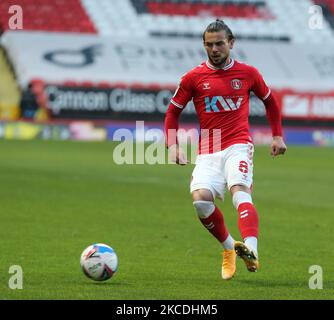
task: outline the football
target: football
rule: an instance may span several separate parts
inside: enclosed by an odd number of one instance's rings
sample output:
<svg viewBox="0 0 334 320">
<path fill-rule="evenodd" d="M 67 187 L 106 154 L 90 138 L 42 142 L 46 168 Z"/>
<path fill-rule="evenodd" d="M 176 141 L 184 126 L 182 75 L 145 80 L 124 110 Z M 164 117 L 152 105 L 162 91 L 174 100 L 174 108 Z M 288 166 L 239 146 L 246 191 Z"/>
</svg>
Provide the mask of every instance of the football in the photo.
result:
<svg viewBox="0 0 334 320">
<path fill-rule="evenodd" d="M 110 279 L 114 275 L 118 268 L 118 258 L 114 250 L 109 246 L 105 244 L 97 243 L 89 246 L 83 251 L 80 258 L 80 262 L 81 268 L 84 274 L 89 278 L 96 281 L 104 281 Z"/>
</svg>

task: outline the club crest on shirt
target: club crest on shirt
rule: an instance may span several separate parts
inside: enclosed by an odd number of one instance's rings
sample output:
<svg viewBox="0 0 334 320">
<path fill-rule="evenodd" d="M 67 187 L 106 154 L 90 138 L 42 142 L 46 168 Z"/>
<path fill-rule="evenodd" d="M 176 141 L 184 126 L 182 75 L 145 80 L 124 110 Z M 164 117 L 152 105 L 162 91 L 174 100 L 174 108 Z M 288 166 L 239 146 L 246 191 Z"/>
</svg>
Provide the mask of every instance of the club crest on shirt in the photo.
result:
<svg viewBox="0 0 334 320">
<path fill-rule="evenodd" d="M 203 90 L 206 90 L 210 89 L 210 83 L 206 82 L 207 83 L 203 83 Z"/>
<path fill-rule="evenodd" d="M 235 79 L 231 80 L 231 85 L 233 89 L 238 90 L 242 88 L 242 82 L 238 79 Z"/>
</svg>

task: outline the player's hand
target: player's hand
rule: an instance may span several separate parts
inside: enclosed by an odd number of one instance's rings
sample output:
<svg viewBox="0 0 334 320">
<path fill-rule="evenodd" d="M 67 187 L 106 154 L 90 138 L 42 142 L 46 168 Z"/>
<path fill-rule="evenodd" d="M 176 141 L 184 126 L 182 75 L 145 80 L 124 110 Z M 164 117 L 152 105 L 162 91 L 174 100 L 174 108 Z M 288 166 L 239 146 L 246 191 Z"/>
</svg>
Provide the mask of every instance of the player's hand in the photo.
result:
<svg viewBox="0 0 334 320">
<path fill-rule="evenodd" d="M 171 163 L 175 163 L 181 165 L 185 165 L 189 162 L 186 157 L 184 152 L 180 146 L 176 144 L 174 144 L 168 148 L 169 154 L 169 160 Z"/>
<path fill-rule="evenodd" d="M 275 136 L 274 135 L 273 140 L 271 147 L 271 155 L 274 157 L 281 154 L 283 155 L 286 152 L 287 148 L 286 144 L 284 142 L 282 137 L 280 136 Z"/>
</svg>

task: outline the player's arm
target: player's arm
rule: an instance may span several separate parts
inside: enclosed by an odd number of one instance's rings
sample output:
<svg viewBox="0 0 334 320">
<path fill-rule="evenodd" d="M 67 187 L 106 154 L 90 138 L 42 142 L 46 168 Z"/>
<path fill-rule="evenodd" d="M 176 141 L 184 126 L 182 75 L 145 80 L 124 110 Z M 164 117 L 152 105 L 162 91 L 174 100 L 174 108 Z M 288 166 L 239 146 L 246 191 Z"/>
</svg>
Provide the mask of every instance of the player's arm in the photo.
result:
<svg viewBox="0 0 334 320">
<path fill-rule="evenodd" d="M 179 118 L 181 113 L 183 109 L 177 107 L 171 102 L 166 113 L 165 119 L 165 123 L 166 145 L 168 150 L 170 161 L 184 166 L 188 162 L 184 153 L 181 147 L 179 146 L 177 136 L 177 131 L 179 127 Z"/>
<path fill-rule="evenodd" d="M 272 131 L 273 141 L 271 147 L 271 155 L 275 156 L 286 153 L 287 147 L 285 143 L 284 144 L 283 136 L 282 121 L 281 110 L 275 97 L 269 89 L 260 73 L 254 68 L 253 77 L 254 82 L 253 83 L 252 90 L 263 102 L 265 106 L 267 119 L 268 119 Z"/>
<path fill-rule="evenodd" d="M 263 101 L 266 109 L 266 115 L 272 130 L 273 140 L 271 147 L 271 156 L 275 156 L 286 153 L 287 147 L 283 139 L 282 120 L 281 111 L 274 95 L 270 92 L 269 96 Z"/>
<path fill-rule="evenodd" d="M 177 131 L 179 127 L 179 119 L 180 115 L 184 108 L 190 100 L 192 96 L 191 93 L 191 89 L 189 85 L 189 80 L 185 77 L 183 77 L 170 103 L 165 116 L 165 121 L 164 125 L 165 127 L 166 145 L 168 149 L 169 153 L 169 157 L 171 161 L 181 165 L 184 165 L 188 163 L 185 154 L 182 149 L 179 145 L 177 137 Z"/>
</svg>

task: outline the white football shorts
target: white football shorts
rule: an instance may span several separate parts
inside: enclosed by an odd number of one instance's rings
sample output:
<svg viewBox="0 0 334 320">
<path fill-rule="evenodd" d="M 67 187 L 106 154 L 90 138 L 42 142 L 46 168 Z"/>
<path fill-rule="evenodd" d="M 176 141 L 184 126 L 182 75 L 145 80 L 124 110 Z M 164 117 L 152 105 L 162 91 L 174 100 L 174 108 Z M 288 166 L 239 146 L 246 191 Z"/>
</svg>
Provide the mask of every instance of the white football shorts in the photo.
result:
<svg viewBox="0 0 334 320">
<path fill-rule="evenodd" d="M 253 158 L 254 148 L 253 144 L 250 143 L 246 144 L 235 144 L 221 151 L 210 154 L 201 154 L 197 156 L 190 186 L 190 192 L 200 189 L 206 189 L 210 190 L 215 198 L 217 196 L 223 200 L 225 188 L 231 189 L 230 188 L 235 185 L 243 185 L 249 188 L 252 188 L 253 176 Z"/>
</svg>

